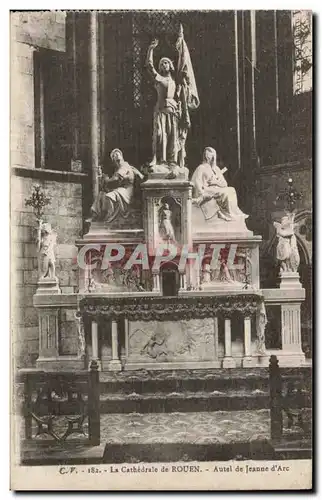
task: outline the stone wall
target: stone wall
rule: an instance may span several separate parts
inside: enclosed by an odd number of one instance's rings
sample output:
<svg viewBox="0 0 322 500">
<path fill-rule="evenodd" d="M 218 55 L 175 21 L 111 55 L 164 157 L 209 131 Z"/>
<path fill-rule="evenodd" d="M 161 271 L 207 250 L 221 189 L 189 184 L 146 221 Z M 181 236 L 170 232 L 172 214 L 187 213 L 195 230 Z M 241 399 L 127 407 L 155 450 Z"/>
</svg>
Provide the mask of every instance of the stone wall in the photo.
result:
<svg viewBox="0 0 322 500">
<path fill-rule="evenodd" d="M 252 218 L 256 220 L 256 225 L 263 228 L 263 225 L 271 224 L 275 212 L 283 209 L 283 203 L 276 203 L 276 198 L 281 192 L 287 188 L 287 181 L 290 175 L 292 177 L 294 189 L 302 194 L 302 198 L 298 203 L 296 207 L 297 212 L 305 210 L 312 210 L 312 166 L 310 160 L 303 160 L 298 162 L 277 166 L 265 167 L 261 173 L 259 170 L 256 182 L 256 191 L 253 202 Z M 267 239 L 268 234 L 263 235 L 264 240 Z"/>
<path fill-rule="evenodd" d="M 11 165 L 17 165 L 34 168 L 35 164 L 34 123 L 34 51 L 43 48 L 60 51 L 65 51 L 65 13 L 59 12 L 27 12 L 11 14 L 11 53 L 10 57 L 11 65 L 11 146 Z"/>
<path fill-rule="evenodd" d="M 32 207 L 25 207 L 25 199 L 30 197 L 34 184 L 40 184 L 43 189 L 51 198 L 51 204 L 46 208 L 44 220 L 48 221 L 57 232 L 56 268 L 61 288 L 63 293 L 73 293 L 77 285 L 77 270 L 75 264 L 76 247 L 73 242 L 82 235 L 82 218 L 83 180 L 86 176 L 70 173 L 55 173 L 35 169 L 34 104 L 34 79 L 33 54 L 39 47 L 60 51 L 65 51 L 65 12 L 54 12 L 32 13 L 11 13 L 11 165 L 12 169 L 11 184 L 11 298 L 11 324 L 13 344 L 13 356 L 17 367 L 33 366 L 38 356 L 39 331 L 37 310 L 33 306 L 33 296 L 36 292 L 38 276 L 38 263 L 36 247 L 36 221 Z M 76 336 L 76 328 L 73 324 L 73 315 L 66 312 L 62 318 L 62 354 L 77 353 Z"/>
<path fill-rule="evenodd" d="M 25 206 L 25 199 L 30 196 L 33 186 L 37 181 L 52 198 L 51 205 L 46 208 L 44 219 L 50 223 L 58 235 L 56 253 L 56 270 L 62 293 L 73 293 L 77 287 L 77 266 L 75 265 L 76 249 L 73 242 L 82 235 L 82 185 L 75 182 L 62 182 L 46 180 L 37 180 L 27 177 L 12 175 L 11 182 L 11 243 L 12 265 L 12 325 L 15 342 L 18 349 L 16 362 L 21 366 L 27 366 L 34 362 L 38 354 L 38 316 L 37 311 L 33 306 L 33 296 L 36 291 L 38 276 L 38 263 L 36 247 L 36 221 L 32 208 Z M 64 342 L 66 354 L 74 349 L 76 330 L 74 328 L 69 342 L 66 338 Z"/>
</svg>

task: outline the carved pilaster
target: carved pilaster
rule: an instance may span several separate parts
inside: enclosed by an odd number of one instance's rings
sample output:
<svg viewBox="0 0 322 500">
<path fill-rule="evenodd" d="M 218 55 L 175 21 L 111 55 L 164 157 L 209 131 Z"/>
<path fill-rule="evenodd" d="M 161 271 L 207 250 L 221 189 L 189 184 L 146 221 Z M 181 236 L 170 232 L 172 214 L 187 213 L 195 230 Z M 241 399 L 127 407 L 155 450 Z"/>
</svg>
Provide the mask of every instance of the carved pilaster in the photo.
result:
<svg viewBox="0 0 322 500">
<path fill-rule="evenodd" d="M 36 363 L 38 363 L 44 359 L 53 358 L 57 358 L 59 355 L 59 309 L 43 309 L 39 311 L 39 356 Z"/>
<path fill-rule="evenodd" d="M 120 371 L 122 368 L 121 363 L 119 358 L 118 347 L 118 325 L 116 321 L 112 319 L 111 330 L 111 336 L 112 354 L 112 358 L 108 366 L 110 371 Z"/>
<path fill-rule="evenodd" d="M 235 361 L 232 357 L 231 333 L 231 319 L 227 317 L 225 317 L 224 323 L 225 341 L 224 339 L 225 345 L 225 353 L 223 361 L 223 368 L 234 368 L 236 365 Z"/>
<path fill-rule="evenodd" d="M 78 342 L 78 357 L 82 360 L 85 356 L 86 350 L 86 346 L 85 335 L 83 319 L 82 314 L 78 310 L 75 314 L 75 318 L 77 326 Z"/>
<path fill-rule="evenodd" d="M 245 317 L 244 320 L 244 356 L 242 362 L 242 366 L 245 367 L 251 367 L 253 363 L 252 362 L 251 341 L 251 318 L 249 317 Z"/>
</svg>

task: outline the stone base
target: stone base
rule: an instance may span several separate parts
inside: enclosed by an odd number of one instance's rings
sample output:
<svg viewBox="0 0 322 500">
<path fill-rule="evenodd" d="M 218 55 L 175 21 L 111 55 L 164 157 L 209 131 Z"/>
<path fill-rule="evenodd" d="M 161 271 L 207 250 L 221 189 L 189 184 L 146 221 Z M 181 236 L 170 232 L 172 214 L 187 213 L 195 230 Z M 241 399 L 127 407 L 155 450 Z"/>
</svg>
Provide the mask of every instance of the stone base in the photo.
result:
<svg viewBox="0 0 322 500">
<path fill-rule="evenodd" d="M 122 365 L 120 361 L 118 360 L 110 360 L 108 364 L 108 371 L 121 371 L 122 369 Z"/>
<path fill-rule="evenodd" d="M 243 357 L 242 362 L 242 367 L 245 368 L 252 367 L 254 366 L 254 362 L 255 360 L 250 356 L 246 356 L 248 357 Z"/>
<path fill-rule="evenodd" d="M 36 291 L 36 295 L 54 295 L 61 294 L 61 289 L 60 291 L 58 279 L 56 279 L 44 278 L 39 280 L 37 284 L 38 286 Z"/>
<path fill-rule="evenodd" d="M 278 359 L 280 368 L 281 367 L 298 367 L 302 366 L 306 364 L 305 357 L 304 353 L 297 350 L 297 351 L 272 350 L 267 354 L 271 355 L 275 355 Z"/>
<path fill-rule="evenodd" d="M 165 163 L 160 163 L 162 164 L 158 164 L 150 165 L 147 169 L 147 175 L 149 180 L 160 179 L 164 179 L 168 180 L 179 179 L 188 180 L 189 174 L 189 170 L 185 167 L 179 167 L 177 164 L 169 165 Z"/>
<path fill-rule="evenodd" d="M 59 371 L 64 370 L 69 371 L 82 370 L 86 368 L 84 358 L 80 358 L 76 356 L 59 356 L 55 357 L 49 357 L 51 358 L 39 357 L 36 361 L 36 368 L 41 369 L 48 371 L 52 370 L 53 371 Z"/>
<path fill-rule="evenodd" d="M 130 361 L 125 363 L 124 370 L 147 370 L 151 371 L 156 370 L 168 370 L 187 369 L 185 370 L 194 369 L 204 369 L 221 368 L 221 361 L 216 361 L 184 362 L 165 362 L 147 363 Z"/>
<path fill-rule="evenodd" d="M 92 361 L 95 361 L 97 363 L 98 367 L 98 371 L 102 371 L 102 364 L 101 360 L 98 359 L 92 360 L 94 359 L 90 359 L 88 363 L 88 367 L 87 368 L 89 372 L 91 368 L 91 365 Z"/>
<path fill-rule="evenodd" d="M 302 285 L 299 279 L 299 273 L 297 272 L 281 272 L 279 278 L 280 276 L 280 289 L 302 289 Z"/>
<path fill-rule="evenodd" d="M 222 361 L 222 367 L 225 368 L 234 368 L 236 367 L 236 363 L 234 358 L 232 357 L 224 357 L 224 359 Z"/>
<path fill-rule="evenodd" d="M 245 238 L 253 236 L 253 232 L 246 227 L 245 217 L 242 216 L 235 220 L 229 221 L 224 220 L 216 215 L 213 215 L 208 217 L 204 210 L 194 202 L 192 205 L 192 222 L 193 240 L 198 239 L 198 237 L 208 237 L 209 239 L 210 234 L 222 235 L 231 234 L 235 236 L 237 235 L 243 238 Z"/>
<path fill-rule="evenodd" d="M 141 222 L 140 220 L 134 220 L 135 224 L 133 228 L 127 227 L 122 229 L 118 228 L 111 228 L 109 224 L 103 221 L 91 221 L 89 231 L 84 236 L 83 240 L 77 240 L 76 243 L 77 246 L 82 246 L 87 244 L 96 242 L 104 244 L 105 243 L 114 243 L 112 242 L 120 243 L 137 244 L 143 241 L 144 237 L 144 231 L 140 228 Z"/>
<path fill-rule="evenodd" d="M 253 355 L 253 364 L 255 360 L 257 362 L 252 366 L 261 367 L 268 367 L 269 365 L 269 357 L 266 353 L 265 355 Z"/>
</svg>

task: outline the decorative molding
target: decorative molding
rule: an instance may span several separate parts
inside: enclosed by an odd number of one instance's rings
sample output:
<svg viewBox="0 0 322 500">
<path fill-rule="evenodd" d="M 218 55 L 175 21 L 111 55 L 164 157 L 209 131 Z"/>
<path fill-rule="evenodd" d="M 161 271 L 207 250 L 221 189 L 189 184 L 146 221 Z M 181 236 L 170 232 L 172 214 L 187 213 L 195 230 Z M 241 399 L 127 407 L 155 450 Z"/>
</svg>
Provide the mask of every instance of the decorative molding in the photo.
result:
<svg viewBox="0 0 322 500">
<path fill-rule="evenodd" d="M 145 297 L 143 302 L 140 297 L 114 297 L 109 299 L 108 304 L 104 297 L 85 297 L 80 302 L 80 310 L 82 314 L 91 317 L 103 316 L 115 320 L 122 318 L 126 318 L 133 321 L 139 320 L 144 321 L 149 321 L 153 320 L 162 321 L 166 320 L 199 319 L 221 315 L 226 318 L 235 313 L 239 313 L 246 317 L 255 314 L 264 297 L 259 294 L 239 294 L 235 296 L 221 296 L 215 297 L 211 296 L 197 297 Z"/>
<path fill-rule="evenodd" d="M 20 166 L 15 166 L 11 168 L 14 175 L 22 177 L 26 177 L 41 180 L 47 180 L 67 182 L 76 183 L 85 183 L 88 178 L 88 174 L 84 173 L 67 171 L 58 171 L 46 169 L 32 168 Z"/>
</svg>

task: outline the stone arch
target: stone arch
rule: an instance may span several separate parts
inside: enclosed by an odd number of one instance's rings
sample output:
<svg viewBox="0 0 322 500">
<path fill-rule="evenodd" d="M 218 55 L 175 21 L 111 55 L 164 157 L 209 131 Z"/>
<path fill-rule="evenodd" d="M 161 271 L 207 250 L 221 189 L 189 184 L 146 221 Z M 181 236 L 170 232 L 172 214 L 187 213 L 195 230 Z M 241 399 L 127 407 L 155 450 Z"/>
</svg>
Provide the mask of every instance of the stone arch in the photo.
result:
<svg viewBox="0 0 322 500">
<path fill-rule="evenodd" d="M 312 249 L 310 244 L 311 237 L 312 213 L 310 210 L 304 210 L 295 215 L 295 232 L 298 244 L 302 251 L 305 260 L 305 264 L 312 265 Z"/>
<path fill-rule="evenodd" d="M 178 295 L 178 293 L 180 286 L 180 277 L 178 269 L 178 264 L 174 260 L 170 262 L 165 262 L 161 265 L 160 270 L 161 286 L 162 296 L 174 296 Z"/>
</svg>

